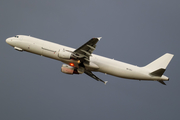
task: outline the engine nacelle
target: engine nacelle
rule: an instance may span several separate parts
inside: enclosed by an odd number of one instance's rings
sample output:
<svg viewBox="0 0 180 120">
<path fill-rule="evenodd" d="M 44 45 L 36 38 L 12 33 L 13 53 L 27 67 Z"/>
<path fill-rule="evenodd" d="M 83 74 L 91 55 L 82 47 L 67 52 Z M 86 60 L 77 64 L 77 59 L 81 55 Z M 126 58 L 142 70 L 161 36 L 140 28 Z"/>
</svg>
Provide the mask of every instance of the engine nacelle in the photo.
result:
<svg viewBox="0 0 180 120">
<path fill-rule="evenodd" d="M 73 67 L 66 64 L 63 64 L 61 68 L 61 72 L 62 72 L 66 74 L 80 74 L 84 73 L 84 69 L 85 68 L 81 67 L 77 69 L 76 69 Z"/>
<path fill-rule="evenodd" d="M 64 49 L 60 49 L 59 54 L 58 52 L 58 57 L 65 59 L 70 59 L 72 53 L 68 51 L 67 51 Z"/>
<path fill-rule="evenodd" d="M 70 65 L 63 64 L 61 68 L 61 72 L 68 74 L 74 74 L 74 67 L 68 66 Z"/>
</svg>

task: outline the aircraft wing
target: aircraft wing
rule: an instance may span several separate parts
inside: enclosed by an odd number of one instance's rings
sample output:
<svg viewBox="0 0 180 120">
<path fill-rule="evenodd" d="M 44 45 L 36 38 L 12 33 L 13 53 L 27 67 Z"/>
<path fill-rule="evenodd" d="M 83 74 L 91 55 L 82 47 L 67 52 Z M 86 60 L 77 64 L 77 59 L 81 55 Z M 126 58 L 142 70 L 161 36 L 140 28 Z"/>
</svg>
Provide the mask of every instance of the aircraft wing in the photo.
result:
<svg viewBox="0 0 180 120">
<path fill-rule="evenodd" d="M 104 83 L 105 85 L 107 82 L 108 81 L 104 81 L 99 78 L 90 71 L 86 70 L 85 69 L 85 74 L 86 74 L 91 77 L 98 81 L 100 81 Z"/>
<path fill-rule="evenodd" d="M 83 67 L 85 67 L 83 63 L 83 62 L 87 62 L 89 64 L 90 59 L 89 61 L 89 59 L 92 53 L 95 49 L 96 47 L 96 43 L 103 37 L 99 37 L 97 38 L 93 38 L 91 39 L 83 45 L 74 51 L 71 53 L 73 53 L 73 57 L 76 59 L 80 60 L 81 62 L 79 65 Z M 99 78 L 90 71 L 85 69 L 84 73 L 98 81 L 100 81 L 104 83 L 105 85 L 107 82 L 108 81 L 104 81 Z"/>
<path fill-rule="evenodd" d="M 88 62 L 89 62 L 89 58 L 94 50 L 95 50 L 96 46 L 96 43 L 102 38 L 100 37 L 96 38 L 93 38 L 80 47 L 74 51 L 73 52 L 73 56 L 77 59 L 81 60 L 81 62 L 87 61 Z"/>
</svg>

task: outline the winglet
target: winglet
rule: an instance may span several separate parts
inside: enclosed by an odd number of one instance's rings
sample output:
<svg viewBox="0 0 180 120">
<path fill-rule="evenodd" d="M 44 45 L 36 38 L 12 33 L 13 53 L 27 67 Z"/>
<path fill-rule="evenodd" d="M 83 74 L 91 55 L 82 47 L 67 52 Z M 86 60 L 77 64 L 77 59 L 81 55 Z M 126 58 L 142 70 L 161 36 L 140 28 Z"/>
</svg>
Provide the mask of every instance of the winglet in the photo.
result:
<svg viewBox="0 0 180 120">
<path fill-rule="evenodd" d="M 100 42 L 100 39 L 103 37 L 97 37 L 97 38 Z"/>
<path fill-rule="evenodd" d="M 104 81 L 105 86 L 106 84 L 106 83 L 109 81 Z"/>
</svg>

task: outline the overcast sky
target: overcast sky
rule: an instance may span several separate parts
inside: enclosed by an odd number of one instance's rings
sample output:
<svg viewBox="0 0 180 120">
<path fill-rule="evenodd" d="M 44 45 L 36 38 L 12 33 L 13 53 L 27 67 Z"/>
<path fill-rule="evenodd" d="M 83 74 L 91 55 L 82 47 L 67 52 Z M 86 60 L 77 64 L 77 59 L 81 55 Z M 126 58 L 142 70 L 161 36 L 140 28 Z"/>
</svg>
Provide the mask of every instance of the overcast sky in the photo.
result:
<svg viewBox="0 0 180 120">
<path fill-rule="evenodd" d="M 0 0 L 0 68 L 0 120 L 81 120 L 128 120 L 176 120 L 180 119 L 180 88 L 179 69 L 180 58 L 179 54 L 180 50 L 180 0 L 78 0 L 74 1 L 68 0 Z M 99 73 L 94 73 L 101 79 L 109 81 L 106 85 L 91 78 L 84 74 L 80 75 L 67 75 L 61 72 L 62 62 L 25 52 L 20 52 L 16 51 L 4 41 L 7 38 L 19 34 L 28 35 L 75 48 L 79 47 L 93 37 L 103 37 L 98 43 L 96 49 L 93 53 L 139 66 L 144 66 L 167 52 L 175 55 L 168 67 L 165 73 L 170 79 L 165 86 L 158 82 L 148 81 L 138 81 L 125 79 Z"/>
</svg>

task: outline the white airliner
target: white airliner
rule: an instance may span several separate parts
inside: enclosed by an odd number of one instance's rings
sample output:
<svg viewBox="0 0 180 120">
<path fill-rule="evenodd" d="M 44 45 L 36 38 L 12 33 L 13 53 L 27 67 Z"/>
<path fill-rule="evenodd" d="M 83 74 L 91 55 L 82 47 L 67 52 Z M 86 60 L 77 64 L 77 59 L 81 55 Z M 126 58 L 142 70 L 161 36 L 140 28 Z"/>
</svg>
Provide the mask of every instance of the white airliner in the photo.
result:
<svg viewBox="0 0 180 120">
<path fill-rule="evenodd" d="M 70 74 L 80 74 L 84 73 L 98 81 L 100 81 L 106 84 L 108 82 L 102 80 L 92 73 L 92 71 L 96 72 L 100 72 L 118 77 L 130 79 L 140 80 L 144 80 L 157 81 L 165 85 L 166 84 L 162 81 L 167 81 L 170 79 L 162 74 L 165 72 L 167 66 L 173 57 L 175 55 L 167 53 L 157 59 L 149 64 L 143 67 L 140 67 L 129 64 L 112 59 L 97 55 L 91 53 L 95 50 L 96 46 L 96 44 L 101 38 L 102 37 L 93 38 L 77 49 L 75 49 L 65 46 L 47 41 L 36 38 L 29 36 L 21 35 L 17 35 L 13 37 L 11 37 L 6 39 L 6 42 L 10 45 L 16 50 L 21 51 L 25 51 L 29 52 L 61 61 L 66 64 L 62 64 L 61 70 L 63 73 Z"/>
</svg>

